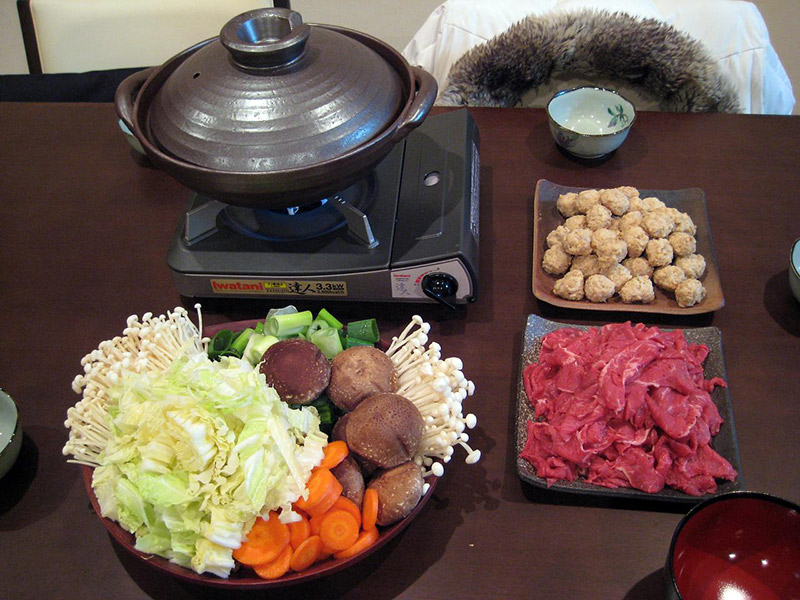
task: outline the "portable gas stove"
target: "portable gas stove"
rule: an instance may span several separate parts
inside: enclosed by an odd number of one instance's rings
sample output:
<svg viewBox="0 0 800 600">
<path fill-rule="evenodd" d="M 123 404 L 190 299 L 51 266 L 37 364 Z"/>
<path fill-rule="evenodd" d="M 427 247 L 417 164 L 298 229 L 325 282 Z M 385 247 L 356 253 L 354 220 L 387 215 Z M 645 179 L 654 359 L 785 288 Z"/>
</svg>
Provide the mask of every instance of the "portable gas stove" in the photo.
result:
<svg viewBox="0 0 800 600">
<path fill-rule="evenodd" d="M 195 193 L 181 221 L 166 258 L 179 292 L 189 298 L 223 297 L 418 302 L 439 302 L 452 308 L 476 300 L 479 240 L 479 134 L 471 116 L 466 109 L 429 117 L 403 140 L 370 173 L 348 189 L 310 205 L 280 211 L 237 207 Z"/>
</svg>

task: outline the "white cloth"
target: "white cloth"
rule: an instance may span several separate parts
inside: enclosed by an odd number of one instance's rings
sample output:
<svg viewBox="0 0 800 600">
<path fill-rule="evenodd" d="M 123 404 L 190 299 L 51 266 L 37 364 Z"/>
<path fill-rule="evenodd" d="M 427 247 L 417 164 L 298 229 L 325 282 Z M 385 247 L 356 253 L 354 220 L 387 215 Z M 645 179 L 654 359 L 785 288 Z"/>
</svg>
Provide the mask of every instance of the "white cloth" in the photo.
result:
<svg viewBox="0 0 800 600">
<path fill-rule="evenodd" d="M 402 52 L 412 65 L 419 65 L 434 75 L 442 91 L 445 87 L 450 68 L 468 50 L 503 32 L 514 23 L 530 15 L 540 15 L 551 12 L 561 12 L 588 7 L 623 12 L 638 17 L 658 19 L 702 42 L 736 88 L 740 105 L 745 113 L 760 114 L 791 114 L 795 103 L 792 86 L 776 52 L 770 42 L 767 27 L 757 7 L 753 3 L 737 0 L 448 0 L 434 10 Z"/>
</svg>

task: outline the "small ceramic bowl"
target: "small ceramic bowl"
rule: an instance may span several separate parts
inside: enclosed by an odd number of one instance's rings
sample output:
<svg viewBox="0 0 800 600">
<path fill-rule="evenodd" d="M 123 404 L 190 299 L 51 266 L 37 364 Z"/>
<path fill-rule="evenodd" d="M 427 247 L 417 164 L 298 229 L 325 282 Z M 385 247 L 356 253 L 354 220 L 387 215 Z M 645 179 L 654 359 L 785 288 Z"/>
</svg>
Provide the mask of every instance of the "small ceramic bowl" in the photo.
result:
<svg viewBox="0 0 800 600">
<path fill-rule="evenodd" d="M 793 243 L 790 255 L 789 280 L 792 293 L 799 303 L 800 301 L 800 239 L 798 239 Z"/>
<path fill-rule="evenodd" d="M 600 158 L 616 150 L 626 138 L 635 120 L 634 105 L 617 92 L 606 88 L 584 86 L 557 92 L 548 103 L 547 110 L 551 132 L 557 144 L 573 155 L 588 159 Z"/>
<path fill-rule="evenodd" d="M 11 397 L 0 388 L 0 478 L 4 477 L 8 472 L 16 461 L 19 454 L 22 443 L 22 431 L 19 421 L 17 408 Z"/>
<path fill-rule="evenodd" d="M 697 505 L 681 520 L 672 538 L 665 570 L 666 597 L 673 600 L 710 599 L 800 598 L 800 507 L 792 502 L 759 492 L 742 491 L 718 495 Z"/>
</svg>

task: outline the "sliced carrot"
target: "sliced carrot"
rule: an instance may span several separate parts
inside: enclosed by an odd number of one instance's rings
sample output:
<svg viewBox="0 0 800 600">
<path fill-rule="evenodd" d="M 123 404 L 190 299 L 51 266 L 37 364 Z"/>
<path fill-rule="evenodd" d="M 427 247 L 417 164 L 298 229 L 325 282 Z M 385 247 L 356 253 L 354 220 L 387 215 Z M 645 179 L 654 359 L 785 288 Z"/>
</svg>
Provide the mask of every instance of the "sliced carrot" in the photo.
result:
<svg viewBox="0 0 800 600">
<path fill-rule="evenodd" d="M 292 548 L 296 550 L 299 545 L 311 535 L 310 529 L 309 520 L 304 514 L 300 514 L 301 520 L 289 523 L 288 525 L 290 533 L 290 544 Z"/>
<path fill-rule="evenodd" d="M 295 503 L 296 507 L 307 512 L 318 504 L 323 499 L 329 495 L 332 487 L 341 486 L 336 478 L 328 468 L 315 468 L 312 473 L 306 485 L 308 492 L 307 498 L 300 497 Z"/>
<path fill-rule="evenodd" d="M 377 528 L 372 528 L 374 529 L 362 531 L 355 543 L 348 548 L 334 553 L 334 557 L 338 559 L 353 557 L 367 549 L 377 541 L 379 537 L 379 533 Z"/>
<path fill-rule="evenodd" d="M 327 444 L 323 449 L 324 455 L 320 467 L 325 468 L 332 469 L 342 462 L 346 458 L 349 453 L 349 449 L 346 443 L 342 440 L 336 440 Z"/>
<path fill-rule="evenodd" d="M 319 535 L 321 530 L 321 525 L 323 520 L 327 513 L 325 513 L 309 518 L 310 535 Z"/>
<path fill-rule="evenodd" d="M 307 538 L 293 551 L 290 568 L 296 572 L 300 572 L 308 568 L 316 562 L 322 553 L 323 545 L 321 538 L 315 535 Z"/>
<path fill-rule="evenodd" d="M 344 510 L 348 512 L 356 518 L 359 528 L 361 527 L 361 523 L 362 515 L 360 510 L 354 502 L 345 496 L 339 496 L 331 508 L 331 510 Z"/>
<path fill-rule="evenodd" d="M 341 551 L 346 549 L 353 545 L 357 540 L 359 536 L 359 525 L 354 516 L 345 510 L 332 510 L 326 514 L 322 522 L 320 530 L 320 537 L 323 543 L 329 548 L 335 551 Z"/>
<path fill-rule="evenodd" d="M 313 506 L 308 509 L 308 515 L 311 518 L 324 514 L 330 510 L 341 495 L 343 489 L 341 484 L 335 478 L 334 481 L 328 489 L 327 493 Z"/>
<path fill-rule="evenodd" d="M 289 544 L 291 535 L 288 526 L 279 520 L 277 512 L 271 511 L 268 519 L 257 518 L 247 536 L 247 540 L 237 549 L 233 551 L 233 557 L 241 563 L 250 566 L 270 562 L 276 559 Z"/>
<path fill-rule="evenodd" d="M 377 517 L 378 513 L 378 492 L 374 489 L 370 488 L 365 490 L 362 507 L 362 529 L 368 531 L 376 528 Z"/>
<path fill-rule="evenodd" d="M 263 579 L 271 580 L 280 578 L 288 572 L 291 566 L 291 562 L 293 554 L 291 546 L 287 544 L 275 559 L 269 562 L 254 565 L 253 568 L 257 575 Z"/>
<path fill-rule="evenodd" d="M 325 560 L 329 558 L 333 555 L 334 551 L 327 547 L 326 547 L 323 542 L 320 555 L 318 558 L 318 562 L 321 561 Z"/>
</svg>

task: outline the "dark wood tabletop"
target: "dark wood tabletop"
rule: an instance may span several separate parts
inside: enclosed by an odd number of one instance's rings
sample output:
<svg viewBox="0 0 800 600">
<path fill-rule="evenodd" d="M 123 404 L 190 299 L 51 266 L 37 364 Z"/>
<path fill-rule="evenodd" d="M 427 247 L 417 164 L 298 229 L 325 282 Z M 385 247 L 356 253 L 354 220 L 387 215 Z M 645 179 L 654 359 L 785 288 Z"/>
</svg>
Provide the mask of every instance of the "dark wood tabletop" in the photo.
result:
<svg viewBox="0 0 800 600">
<path fill-rule="evenodd" d="M 399 331 L 413 313 L 424 315 L 446 356 L 459 356 L 477 391 L 464 405 L 479 418 L 470 443 L 484 454 L 478 465 L 466 465 L 458 452 L 422 513 L 401 535 L 363 562 L 327 578 L 263 594 L 233 593 L 182 582 L 152 569 L 114 542 L 91 507 L 78 468 L 63 457 L 66 410 L 80 399 L 70 388 L 83 356 L 104 340 L 120 334 L 129 314 L 161 313 L 181 304 L 164 257 L 190 192 L 164 173 L 136 163 L 118 127 L 113 105 L 0 103 L 0 385 L 18 402 L 25 436 L 18 463 L 0 483 L 0 598 L 190 598 L 247 596 L 277 598 L 531 598 L 652 599 L 661 593 L 663 567 L 673 530 L 689 506 L 607 500 L 546 492 L 522 482 L 517 475 L 514 439 L 516 394 L 525 321 L 530 313 L 566 323 L 594 324 L 631 319 L 649 324 L 688 328 L 712 325 L 721 330 L 745 487 L 800 502 L 800 373 L 800 306 L 791 295 L 788 280 L 789 250 L 800 229 L 800 117 L 641 113 L 624 145 L 605 162 L 584 164 L 562 155 L 551 140 L 544 111 L 534 109 L 473 109 L 481 138 L 480 274 L 478 302 L 453 312 L 430 305 L 331 305 L 343 318 L 375 311 L 386 336 Z M 558 309 L 535 300 L 531 288 L 534 189 L 539 178 L 574 186 L 603 188 L 627 185 L 648 189 L 703 189 L 726 303 L 715 313 L 687 316 L 615 313 Z M 203 308 L 208 323 L 260 317 L 272 303 L 233 301 Z"/>
</svg>

